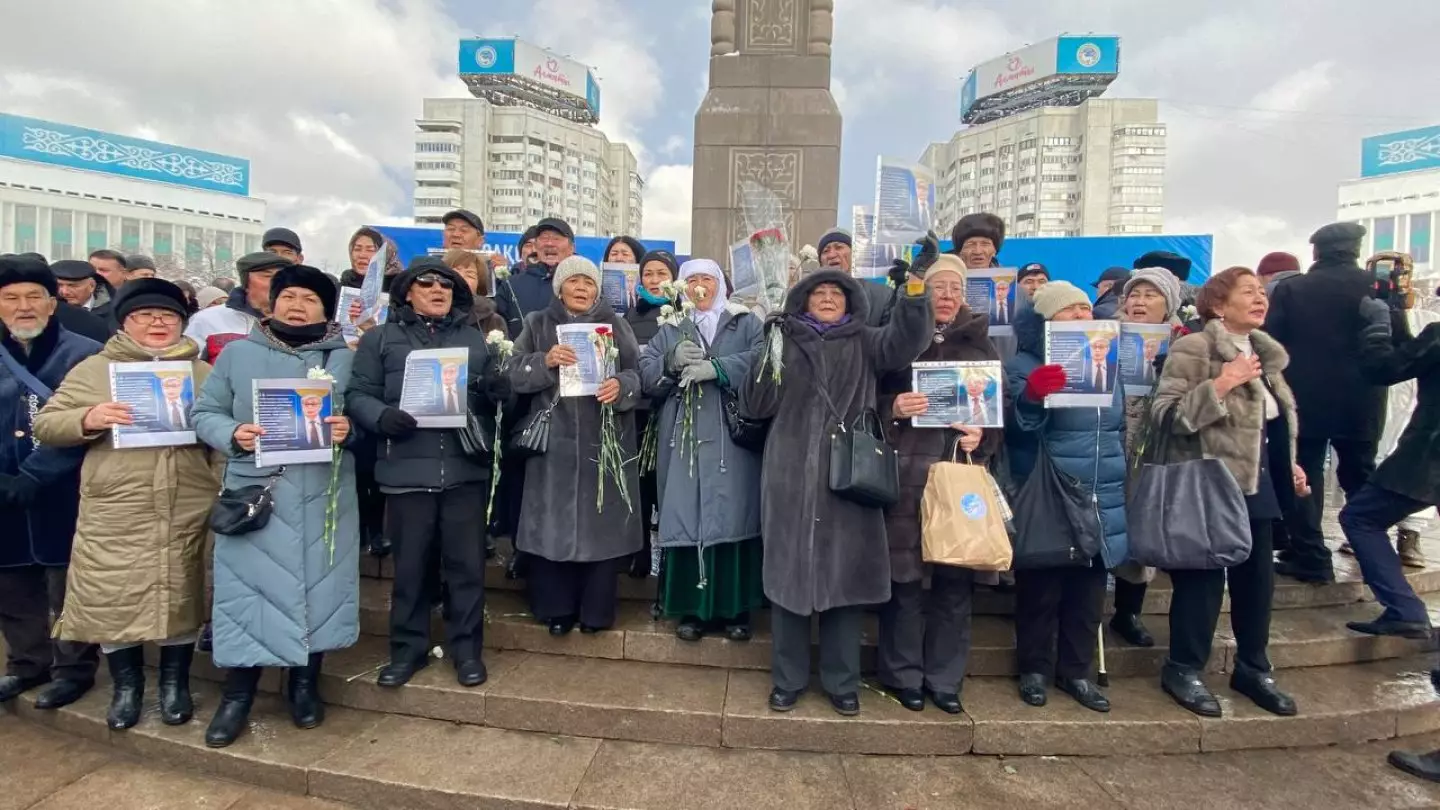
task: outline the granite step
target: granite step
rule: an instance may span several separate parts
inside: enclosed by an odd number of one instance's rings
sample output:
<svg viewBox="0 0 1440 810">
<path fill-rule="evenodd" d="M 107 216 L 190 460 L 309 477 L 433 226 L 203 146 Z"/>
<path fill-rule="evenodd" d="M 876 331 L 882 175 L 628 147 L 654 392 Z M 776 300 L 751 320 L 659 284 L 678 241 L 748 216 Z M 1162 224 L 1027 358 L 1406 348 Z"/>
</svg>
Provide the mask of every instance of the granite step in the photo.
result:
<svg viewBox="0 0 1440 810">
<path fill-rule="evenodd" d="M 1336 553 L 1333 557 L 1337 580 L 1332 584 L 1319 586 L 1302 583 L 1286 577 L 1277 577 L 1273 603 L 1276 611 L 1332 606 L 1374 600 L 1369 590 L 1365 587 L 1354 557 Z M 1422 546 L 1428 559 L 1435 562 L 1422 569 L 1406 568 L 1406 576 L 1418 594 L 1440 592 L 1440 521 L 1431 521 L 1434 527 L 1422 537 Z M 976 589 L 973 605 L 975 615 L 1013 615 L 1014 592 L 982 586 Z M 503 561 L 511 552 L 508 539 L 500 538 L 500 556 L 488 562 L 485 571 L 487 589 L 492 592 L 524 590 L 524 581 L 506 579 Z M 619 578 L 619 591 L 622 601 L 652 604 L 657 596 L 654 578 L 634 579 L 622 574 Z M 1145 614 L 1163 615 L 1169 612 L 1171 588 L 1167 574 L 1158 572 L 1148 591 L 1144 607 Z M 392 558 L 378 559 L 367 554 L 361 556 L 361 572 L 364 577 L 385 580 L 393 579 L 393 562 Z M 1228 595 L 1222 609 L 1229 612 Z M 1339 537 L 1338 527 L 1332 534 Z M 1107 597 L 1107 612 L 1111 600 Z"/>
<path fill-rule="evenodd" d="M 1062 696 L 1039 710 L 1020 704 L 1009 681 L 985 678 L 967 687 L 967 714 L 953 718 L 929 711 L 916 716 L 867 693 L 860 717 L 838 718 L 813 694 L 788 716 L 764 709 L 764 677 L 758 673 L 732 672 L 724 688 L 630 680 L 626 662 L 588 662 L 589 696 L 574 712 L 548 711 L 542 700 L 526 701 L 528 731 L 332 705 L 323 727 L 309 731 L 294 729 L 277 697 L 262 695 L 252 716 L 250 733 L 228 749 L 205 748 L 203 732 L 218 700 L 218 687 L 202 683 L 196 688 L 197 719 L 184 727 L 164 727 L 152 705 L 139 726 L 121 733 L 105 728 L 106 690 L 98 688 L 73 707 L 42 713 L 22 699 L 8 709 L 37 724 L 111 746 L 150 764 L 370 808 L 763 808 L 1014 806 L 1022 780 L 996 797 L 988 780 L 984 804 L 948 803 L 921 796 L 913 801 L 860 804 L 850 766 L 867 782 L 886 770 L 909 775 L 938 764 L 955 779 L 995 761 L 984 757 L 1073 756 L 1078 767 L 1114 771 L 1112 763 L 1161 762 L 1160 754 L 1211 754 L 1223 760 L 1238 749 L 1264 760 L 1263 748 L 1315 748 L 1424 734 L 1440 729 L 1440 708 L 1422 660 L 1286 672 L 1282 683 L 1297 697 L 1303 714 L 1292 719 L 1268 716 L 1217 683 L 1228 716 L 1206 721 L 1177 709 L 1150 681 L 1120 680 L 1109 690 L 1116 709 L 1109 716 L 1090 713 Z M 708 738 L 687 744 L 633 740 L 646 722 L 623 723 L 618 716 L 602 740 L 567 730 L 597 731 L 583 721 L 605 704 L 632 714 L 668 715 L 682 699 L 689 714 L 705 716 Z M 513 680 L 512 686 L 490 685 L 468 692 L 488 718 L 502 721 L 528 688 L 532 695 L 555 683 L 546 665 L 516 660 L 495 678 Z M 1043 804 L 1048 807 L 1109 806 L 1101 792 Z M 416 684 L 398 691 L 455 692 L 459 687 Z M 675 724 L 700 730 L 702 723 L 685 718 Z M 1026 768 L 1027 759 L 1016 759 L 1006 773 Z M 924 754 L 871 761 L 870 755 Z"/>
<path fill-rule="evenodd" d="M 1440 704 L 1428 676 L 1433 657 L 1415 655 L 1368 663 L 1290 669 L 1276 673 L 1279 681 L 1301 704 L 1298 718 L 1274 718 L 1229 691 L 1225 674 L 1212 674 L 1206 679 L 1225 704 L 1226 718 L 1205 722 L 1175 706 L 1153 676 L 1113 678 L 1108 692 L 1115 708 L 1108 716 L 1091 713 L 1056 691 L 1049 706 L 1038 710 L 1020 703 L 1011 677 L 968 677 L 962 688 L 966 714 L 956 719 L 931 707 L 920 713 L 908 712 L 866 680 L 861 717 L 849 720 L 833 714 L 817 681 L 794 712 L 776 715 L 765 705 L 771 685 L 768 672 L 556 655 L 509 650 L 486 653 L 489 681 L 473 690 L 458 686 L 450 662 L 436 659 L 403 689 L 381 689 L 373 681 L 389 655 L 384 640 L 365 636 L 355 647 L 326 656 L 322 690 L 328 702 L 349 708 L 499 728 L 610 739 L 690 745 L 881 754 L 942 755 L 953 753 L 1095 755 L 1084 747 L 1087 734 L 1123 735 L 1116 753 L 1150 753 L 1311 745 L 1440 730 Z M 194 666 L 197 679 L 214 682 L 224 677 L 202 655 Z M 266 692 L 279 690 L 278 670 L 261 682 Z"/>
<path fill-rule="evenodd" d="M 493 591 L 487 595 L 486 646 L 493 649 L 518 650 L 569 656 L 758 670 L 769 670 L 771 651 L 768 610 L 755 615 L 753 640 L 741 643 L 709 635 L 698 642 L 685 642 L 675 638 L 673 621 L 653 621 L 648 605 L 623 601 L 615 628 L 590 635 L 574 632 L 560 639 L 550 636 L 547 628 L 533 619 L 523 598 L 513 591 Z M 1273 613 L 1270 654 L 1277 669 L 1388 659 L 1424 650 L 1424 642 L 1363 636 L 1345 629 L 1346 621 L 1373 619 L 1379 609 L 1372 603 L 1354 602 L 1340 606 L 1292 609 Z M 1007 676 L 1015 674 L 1013 621 L 1007 616 L 975 615 L 972 624 L 972 650 L 967 671 L 973 676 Z M 1147 627 L 1157 639 L 1157 646 L 1147 649 L 1130 647 L 1111 633 L 1105 634 L 1107 671 L 1114 676 L 1158 674 L 1168 642 L 1168 622 L 1165 616 L 1148 616 Z M 389 582 L 365 578 L 361 585 L 361 631 L 368 636 L 388 636 Z M 1212 672 L 1229 672 L 1236 650 L 1227 614 L 1220 617 L 1215 648 L 1209 667 Z M 862 655 L 867 670 L 873 666 L 877 628 L 874 615 L 866 617 Z M 1436 624 L 1440 626 L 1440 593 L 1425 596 Z M 432 619 L 432 639 L 444 638 L 439 613 Z"/>
</svg>

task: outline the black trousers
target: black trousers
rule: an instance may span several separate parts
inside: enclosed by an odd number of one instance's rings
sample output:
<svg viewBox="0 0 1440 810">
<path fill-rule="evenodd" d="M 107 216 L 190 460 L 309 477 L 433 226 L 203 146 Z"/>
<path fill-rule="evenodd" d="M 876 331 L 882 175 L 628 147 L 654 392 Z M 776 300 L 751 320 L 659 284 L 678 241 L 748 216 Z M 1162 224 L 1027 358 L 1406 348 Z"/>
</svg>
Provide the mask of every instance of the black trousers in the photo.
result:
<svg viewBox="0 0 1440 810">
<path fill-rule="evenodd" d="M 618 576 L 623 567 L 628 567 L 630 556 L 594 562 L 555 562 L 533 554 L 528 556 L 527 585 L 533 616 L 543 623 L 561 620 L 576 620 L 588 627 L 605 629 L 614 626 L 618 605 Z"/>
<path fill-rule="evenodd" d="M 389 531 L 393 545 L 395 571 L 391 610 L 391 658 L 396 661 L 418 660 L 429 652 L 431 570 L 436 547 L 447 588 L 443 616 L 448 653 L 456 661 L 475 659 L 481 656 L 485 594 L 482 546 L 475 538 L 475 526 L 483 520 L 486 483 L 471 483 L 436 492 L 412 492 L 387 495 Z"/>
<path fill-rule="evenodd" d="M 1114 615 L 1140 615 L 1143 611 L 1143 605 L 1148 589 L 1148 583 L 1135 583 L 1117 576 L 1115 580 L 1114 599 Z"/>
<path fill-rule="evenodd" d="M 1305 472 L 1312 491 L 1309 497 L 1295 499 L 1295 507 L 1286 519 L 1289 538 L 1288 559 L 1301 570 L 1319 573 L 1333 572 L 1330 550 L 1325 545 L 1321 526 L 1324 507 L 1324 477 L 1326 456 L 1333 446 L 1337 459 L 1337 480 L 1347 499 L 1353 497 L 1375 471 L 1378 442 L 1373 440 L 1359 440 L 1300 437 L 1297 443 L 1297 463 Z"/>
<path fill-rule="evenodd" d="M 1021 674 L 1038 674 L 1063 679 L 1086 679 L 1091 677 L 1098 640 L 1098 630 L 1103 612 L 1107 571 L 1097 558 L 1089 566 L 1023 570 L 1016 571 L 1015 625 L 1018 669 Z"/>
<path fill-rule="evenodd" d="M 373 440 L 362 440 L 354 450 L 358 514 L 362 544 L 367 545 L 385 534 L 385 496 L 380 490 L 375 478 L 376 454 L 377 450 Z"/>
<path fill-rule="evenodd" d="M 856 693 L 860 685 L 862 629 L 865 607 L 852 605 L 818 613 L 820 646 L 820 676 L 823 690 L 830 695 L 846 695 Z M 805 690 L 810 678 L 811 642 L 811 615 L 795 614 L 775 604 L 772 609 L 772 681 L 775 687 L 792 692 Z"/>
<path fill-rule="evenodd" d="M 916 689 L 923 687 L 939 693 L 959 693 L 971 645 L 971 627 L 974 572 L 968 569 L 937 565 L 932 567 L 931 588 L 926 592 L 921 581 L 902 583 L 892 582 L 892 598 L 880 608 L 877 659 L 877 674 L 882 683 L 893 688 Z"/>
<path fill-rule="evenodd" d="M 1231 622 L 1237 645 L 1236 672 L 1264 673 L 1272 670 L 1267 654 L 1274 584 L 1272 520 L 1250 521 L 1254 549 L 1246 562 L 1228 569 L 1169 571 L 1173 589 L 1169 618 L 1170 636 L 1169 664 L 1202 672 L 1208 662 L 1227 584 L 1231 602 Z"/>
<path fill-rule="evenodd" d="M 29 566 L 0 569 L 0 630 L 5 640 L 7 656 L 6 674 L 27 678 L 38 677 L 48 672 L 55 680 L 94 681 L 98 661 L 98 647 L 94 645 L 51 639 L 53 621 L 61 614 L 65 602 L 67 567 Z"/>
</svg>

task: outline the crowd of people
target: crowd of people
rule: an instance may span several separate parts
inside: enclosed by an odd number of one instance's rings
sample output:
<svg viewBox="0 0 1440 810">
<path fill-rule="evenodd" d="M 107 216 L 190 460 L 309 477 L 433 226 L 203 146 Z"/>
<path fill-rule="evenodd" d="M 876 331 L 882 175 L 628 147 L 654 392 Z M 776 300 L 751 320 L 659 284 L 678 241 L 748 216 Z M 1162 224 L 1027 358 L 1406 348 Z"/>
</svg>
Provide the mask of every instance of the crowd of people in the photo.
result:
<svg viewBox="0 0 1440 810">
<path fill-rule="evenodd" d="M 1402 569 L 1422 562 L 1414 520 L 1440 503 L 1440 331 L 1418 306 L 1406 257 L 1392 257 L 1383 274 L 1359 264 L 1364 229 L 1342 222 L 1317 230 L 1310 270 L 1284 253 L 1189 284 L 1190 260 L 1156 252 L 1099 273 L 1093 297 L 1037 264 L 1021 265 L 1001 317 L 1014 334 L 991 335 L 992 314 L 967 303 L 967 276 L 996 266 L 1005 224 L 988 213 L 962 217 L 944 254 L 931 234 L 879 284 L 852 276 L 852 237 L 835 229 L 793 265 L 787 298 L 776 311 L 735 294 L 722 267 L 705 256 L 683 261 L 624 236 L 611 240 L 603 260 L 639 266 L 623 312 L 606 297 L 598 264 L 576 254 L 572 227 L 549 217 L 526 232 L 515 264 L 485 251 L 481 218 L 461 209 L 444 217 L 444 254 L 401 262 L 381 232 L 362 227 L 349 241 L 351 267 L 338 280 L 306 264 L 298 234 L 275 227 L 228 278 L 197 289 L 155 277 L 154 262 L 101 249 L 84 262 L 0 256 L 0 521 L 0 619 L 9 654 L 0 703 L 42 686 L 35 705 L 55 710 L 89 691 L 103 653 L 114 685 L 107 723 L 117 731 L 139 723 L 147 673 L 141 644 L 158 644 L 161 722 L 190 721 L 189 669 L 197 646 L 227 671 L 222 700 L 205 734 L 210 746 L 227 746 L 245 731 L 263 667 L 283 668 L 291 720 L 306 729 L 324 721 L 318 678 L 324 655 L 357 641 L 360 554 L 394 555 L 388 660 L 377 684 L 398 689 L 431 662 L 430 613 L 442 609 L 445 657 L 461 686 L 484 684 L 485 563 L 500 536 L 514 539 L 507 573 L 525 580 L 532 616 L 555 636 L 603 631 L 616 623 L 619 576 L 658 576 L 656 609 L 687 643 L 713 635 L 744 644 L 765 607 L 773 640 L 771 709 L 790 711 L 810 686 L 812 624 L 819 623 L 819 685 L 838 714 L 860 712 L 862 627 L 868 609 L 879 613 L 877 681 L 907 709 L 961 713 L 975 587 L 1014 589 L 1018 698 L 1042 707 L 1052 686 L 1093 711 L 1110 710 L 1094 664 L 1110 582 L 1115 598 L 1109 628 L 1127 645 L 1155 646 L 1141 609 L 1154 572 L 1131 558 L 1127 516 L 1147 445 L 1163 434 L 1172 461 L 1218 459 L 1242 491 L 1251 553 L 1225 565 L 1166 571 L 1173 587 L 1162 689 L 1192 713 L 1219 717 L 1222 706 L 1203 680 L 1226 590 L 1238 649 L 1231 688 L 1278 716 L 1301 710 L 1277 682 L 1267 655 L 1275 574 L 1319 584 L 1335 578 L 1321 523 L 1327 458 L 1337 457 L 1345 539 L 1384 612 L 1353 631 L 1428 639 L 1431 621 Z M 929 563 L 922 552 L 923 495 L 932 466 L 961 454 L 987 469 L 1010 496 L 1039 473 L 1071 479 L 1097 520 L 1098 545 L 1070 564 L 995 573 Z M 1101 407 L 1046 407 L 1067 384 L 1067 369 L 1047 359 L 1048 325 L 1103 319 L 1170 327 L 1145 395 L 1117 385 Z M 319 378 L 333 385 L 332 462 L 258 466 L 257 380 Z M 136 417 L 111 391 L 112 363 L 189 363 L 195 386 L 191 444 L 128 448 L 110 436 Z M 911 385 L 913 364 L 934 361 L 1003 362 L 1003 426 L 915 427 L 932 403 Z M 401 402 L 412 352 L 440 349 L 469 357 L 460 391 L 464 427 L 428 427 Z M 866 498 L 836 483 L 831 446 L 847 431 L 872 435 L 897 457 L 896 497 Z M 360 321 L 347 341 L 339 290 L 359 287 L 381 272 L 389 315 Z M 584 364 L 602 371 L 592 396 L 562 392 Z M 595 356 L 561 334 L 577 324 L 594 331 Z M 771 335 L 779 331 L 782 362 L 764 369 Z"/>
</svg>

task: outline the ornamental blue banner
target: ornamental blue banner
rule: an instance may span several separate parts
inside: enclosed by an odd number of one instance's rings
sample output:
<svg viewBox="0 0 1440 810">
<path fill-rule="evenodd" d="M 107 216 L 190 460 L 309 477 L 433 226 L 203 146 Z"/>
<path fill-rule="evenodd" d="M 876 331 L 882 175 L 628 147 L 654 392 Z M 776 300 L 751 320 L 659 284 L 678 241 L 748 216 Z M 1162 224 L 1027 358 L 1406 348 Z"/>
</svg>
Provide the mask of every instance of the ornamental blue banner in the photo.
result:
<svg viewBox="0 0 1440 810">
<path fill-rule="evenodd" d="M 0 113 L 0 157 L 43 163 L 244 196 L 249 194 L 250 164 L 248 160 L 68 125 Z"/>
</svg>

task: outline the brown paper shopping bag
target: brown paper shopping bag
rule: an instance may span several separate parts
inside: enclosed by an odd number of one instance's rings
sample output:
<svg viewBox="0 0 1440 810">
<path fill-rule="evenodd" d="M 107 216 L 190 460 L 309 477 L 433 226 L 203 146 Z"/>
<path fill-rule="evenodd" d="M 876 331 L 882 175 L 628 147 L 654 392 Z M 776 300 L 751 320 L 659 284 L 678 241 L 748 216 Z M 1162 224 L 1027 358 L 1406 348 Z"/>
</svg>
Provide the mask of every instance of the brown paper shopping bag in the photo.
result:
<svg viewBox="0 0 1440 810">
<path fill-rule="evenodd" d="M 1012 546 L 1005 527 L 1004 507 L 999 501 L 997 492 L 983 465 L 940 461 L 931 466 L 921 503 L 922 557 L 925 562 L 984 571 L 1009 570 L 1012 560 Z"/>
</svg>

